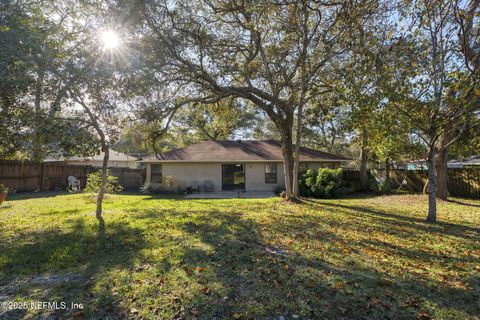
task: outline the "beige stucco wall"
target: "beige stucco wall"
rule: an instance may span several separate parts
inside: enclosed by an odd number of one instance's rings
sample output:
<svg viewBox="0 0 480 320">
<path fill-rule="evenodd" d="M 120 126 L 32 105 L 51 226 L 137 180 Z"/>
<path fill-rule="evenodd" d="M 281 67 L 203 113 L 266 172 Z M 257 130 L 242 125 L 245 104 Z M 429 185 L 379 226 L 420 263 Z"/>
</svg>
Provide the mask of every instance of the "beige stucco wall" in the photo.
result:
<svg viewBox="0 0 480 320">
<path fill-rule="evenodd" d="M 176 187 L 170 188 L 175 190 L 177 185 L 183 188 L 191 185 L 192 181 L 198 181 L 201 187 L 205 180 L 211 180 L 214 186 L 214 191 L 222 191 L 222 163 L 162 163 L 162 179 L 164 183 L 168 180 L 173 182 Z M 277 163 L 277 184 L 265 184 L 265 162 L 260 163 L 245 163 L 245 176 L 246 190 L 251 191 L 274 191 L 279 186 L 284 187 L 284 176 L 282 163 Z M 151 183 L 151 163 L 146 163 L 146 182 Z M 154 187 L 159 187 L 159 185 L 154 185 Z"/>
<path fill-rule="evenodd" d="M 192 181 L 198 181 L 202 187 L 205 180 L 210 180 L 214 185 L 214 191 L 222 191 L 222 163 L 178 163 L 164 162 L 162 165 L 162 177 L 164 184 L 167 179 L 173 183 L 172 190 L 176 190 L 177 186 L 184 188 L 191 185 Z M 268 162 L 247 162 L 245 165 L 245 182 L 247 191 L 274 191 L 279 187 L 284 188 L 285 184 L 283 163 L 277 161 L 277 184 L 265 184 L 265 164 Z M 323 167 L 337 168 L 340 167 L 340 163 L 308 162 L 308 169 L 317 169 Z M 150 184 L 151 178 L 151 164 L 146 162 L 146 182 Z M 160 185 L 154 185 L 154 187 L 160 187 Z"/>
<path fill-rule="evenodd" d="M 191 185 L 192 181 L 198 181 L 201 186 L 203 186 L 205 180 L 211 180 L 214 186 L 214 191 L 221 191 L 221 179 L 222 175 L 221 168 L 221 163 L 162 163 L 162 180 L 165 185 L 164 188 L 175 190 L 177 186 L 184 188 Z M 146 163 L 146 182 L 150 184 L 151 178 L 151 163 Z M 172 182 L 173 186 L 166 186 L 166 180 Z M 156 184 L 154 187 L 158 187 Z"/>
<path fill-rule="evenodd" d="M 201 191 L 205 180 L 210 180 L 214 186 L 214 191 L 221 191 L 222 178 L 221 165 L 220 163 L 164 163 L 162 167 L 162 177 L 164 184 L 167 179 L 171 180 L 175 186 L 186 187 L 191 185 L 192 181 L 198 181 Z"/>
<path fill-rule="evenodd" d="M 257 162 L 253 163 L 246 163 L 246 179 L 246 190 L 251 191 L 275 191 L 279 187 L 284 188 L 285 182 L 284 178 L 283 163 L 277 162 L 277 184 L 265 184 L 265 165 L 267 162 Z"/>
</svg>

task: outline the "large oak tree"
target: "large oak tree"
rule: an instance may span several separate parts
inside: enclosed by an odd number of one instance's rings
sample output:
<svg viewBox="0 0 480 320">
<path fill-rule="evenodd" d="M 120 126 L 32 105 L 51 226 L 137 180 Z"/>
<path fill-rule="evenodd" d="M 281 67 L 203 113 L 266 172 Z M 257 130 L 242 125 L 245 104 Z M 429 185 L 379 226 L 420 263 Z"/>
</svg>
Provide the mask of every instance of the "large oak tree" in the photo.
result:
<svg viewBox="0 0 480 320">
<path fill-rule="evenodd" d="M 212 103 L 231 97 L 247 100 L 265 112 L 278 129 L 282 141 L 287 199 L 298 196 L 298 184 L 295 172 L 298 168 L 298 151 L 301 135 L 297 134 L 296 147 L 294 143 L 294 122 L 297 115 L 297 128 L 302 128 L 302 111 L 309 101 L 314 88 L 322 83 L 323 73 L 335 59 L 348 51 L 349 47 L 344 41 L 352 19 L 364 13 L 364 1 L 355 2 L 305 1 L 180 1 L 174 2 L 159 0 L 141 4 L 145 25 L 144 39 L 151 40 L 149 49 L 150 65 L 166 87 L 185 99 L 176 99 L 177 104 L 192 102 Z"/>
</svg>

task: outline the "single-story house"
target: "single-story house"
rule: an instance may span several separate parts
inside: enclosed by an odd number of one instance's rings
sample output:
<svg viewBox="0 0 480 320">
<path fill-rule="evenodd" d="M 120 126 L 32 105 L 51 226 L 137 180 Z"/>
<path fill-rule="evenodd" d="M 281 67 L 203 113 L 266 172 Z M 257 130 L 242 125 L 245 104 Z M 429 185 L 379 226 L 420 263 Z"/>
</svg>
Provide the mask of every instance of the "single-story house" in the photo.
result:
<svg viewBox="0 0 480 320">
<path fill-rule="evenodd" d="M 95 167 L 102 167 L 103 164 L 104 152 L 99 151 L 97 154 L 91 157 L 71 157 L 67 158 L 63 157 L 57 157 L 43 160 L 45 162 L 64 162 L 71 165 L 89 165 Z M 108 167 L 114 167 L 131 168 L 133 169 L 138 168 L 138 159 L 134 157 L 128 155 L 114 150 L 109 150 L 109 156 Z"/>
<path fill-rule="evenodd" d="M 462 159 L 464 160 L 452 160 L 448 161 L 447 166 L 449 168 L 480 168 L 480 155 L 475 155 Z"/>
<path fill-rule="evenodd" d="M 153 188 L 174 189 L 192 186 L 192 182 L 198 183 L 201 190 L 207 180 L 212 183 L 214 191 L 242 190 L 249 191 L 274 191 L 285 186 L 281 143 L 273 140 L 245 141 L 211 141 L 195 144 L 146 158 L 141 161 L 146 166 L 146 183 L 151 184 Z M 300 151 L 300 171 L 325 167 L 334 169 L 340 167 L 350 159 L 344 157 L 303 147 Z"/>
</svg>

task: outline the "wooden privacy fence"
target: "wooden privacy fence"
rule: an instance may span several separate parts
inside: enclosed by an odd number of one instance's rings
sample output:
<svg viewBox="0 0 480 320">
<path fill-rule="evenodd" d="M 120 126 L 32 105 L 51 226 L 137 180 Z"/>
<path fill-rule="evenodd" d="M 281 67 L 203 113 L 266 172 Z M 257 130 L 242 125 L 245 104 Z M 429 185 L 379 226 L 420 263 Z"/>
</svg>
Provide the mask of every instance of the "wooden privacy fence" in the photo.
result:
<svg viewBox="0 0 480 320">
<path fill-rule="evenodd" d="M 79 180 L 83 189 L 86 184 L 88 174 L 99 169 L 91 166 L 83 165 L 68 165 L 63 162 L 49 163 L 43 163 L 26 161 L 0 160 L 0 183 L 8 187 L 9 189 L 21 192 L 26 191 L 33 191 L 40 190 L 44 191 L 55 190 L 65 190 L 68 185 L 67 180 L 68 176 L 74 176 Z M 142 169 L 118 168 L 110 168 L 110 174 L 117 177 L 120 184 L 126 189 L 137 189 L 142 185 L 144 173 Z"/>
<path fill-rule="evenodd" d="M 451 196 L 480 199 L 480 169 L 469 168 L 461 169 L 455 169 L 448 169 L 448 179 L 447 183 L 448 191 Z M 402 186 L 402 190 L 413 192 L 423 192 L 423 189 L 428 178 L 428 172 L 420 170 L 391 170 L 390 174 L 391 184 L 393 188 L 397 189 L 405 178 L 407 183 Z M 345 171 L 344 177 L 347 181 L 359 181 L 360 178 L 359 171 L 350 171 Z M 373 170 L 369 173 L 378 179 L 385 177 L 385 170 Z"/>
</svg>

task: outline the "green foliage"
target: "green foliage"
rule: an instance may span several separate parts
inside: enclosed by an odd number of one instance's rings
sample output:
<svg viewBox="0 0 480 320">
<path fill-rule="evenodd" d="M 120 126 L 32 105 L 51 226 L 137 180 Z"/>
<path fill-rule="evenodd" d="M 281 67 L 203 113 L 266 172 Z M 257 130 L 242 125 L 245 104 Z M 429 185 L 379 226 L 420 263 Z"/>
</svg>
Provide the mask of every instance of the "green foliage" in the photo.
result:
<svg viewBox="0 0 480 320">
<path fill-rule="evenodd" d="M 89 197 L 96 194 L 100 191 L 101 185 L 102 185 L 101 170 L 97 170 L 97 171 L 90 173 L 87 178 L 87 184 L 83 192 Z M 118 184 L 118 178 L 110 175 L 107 169 L 107 180 L 106 185 L 105 194 L 112 194 L 117 193 L 123 190 L 122 186 Z"/>
<path fill-rule="evenodd" d="M 311 106 L 304 113 L 304 124 L 302 140 L 302 144 L 317 149 L 323 150 L 334 153 L 341 154 L 347 151 L 347 142 L 345 135 L 348 133 L 345 124 L 349 110 L 347 105 L 339 103 L 339 92 L 327 94 L 317 94 Z M 341 88 L 340 84 L 334 83 L 333 85 Z"/>
<path fill-rule="evenodd" d="M 7 193 L 9 190 L 5 185 L 1 184 L 0 185 L 0 193 Z"/>
<path fill-rule="evenodd" d="M 187 144 L 193 141 L 214 140 L 226 140 L 232 137 L 235 132 L 244 131 L 248 130 L 256 125 L 257 110 L 244 103 L 239 103 L 236 99 L 224 99 L 218 102 L 209 104 L 193 103 L 178 111 L 178 114 L 175 120 L 175 128 L 172 130 Z"/>
<path fill-rule="evenodd" d="M 385 193 L 390 191 L 391 189 L 391 184 L 385 180 L 384 180 L 379 183 L 379 188 L 382 193 Z"/>
<path fill-rule="evenodd" d="M 314 187 L 316 180 L 317 172 L 314 170 L 309 169 L 301 178 L 300 182 L 299 183 L 299 189 L 300 193 L 302 196 L 306 196 L 308 197 L 313 196 L 312 188 Z"/>
<path fill-rule="evenodd" d="M 140 187 L 140 192 L 143 194 L 151 194 L 153 189 L 152 188 L 152 187 L 151 183 L 146 183 L 141 186 Z"/>
<path fill-rule="evenodd" d="M 157 194 L 162 192 L 162 189 L 159 187 L 155 187 L 150 183 L 144 183 L 140 188 L 140 192 L 143 194 Z"/>
<path fill-rule="evenodd" d="M 309 170 L 304 174 L 300 183 L 300 192 L 302 196 L 311 196 L 321 198 L 334 198 L 342 196 L 347 192 L 343 180 L 343 169 L 334 169 L 323 168 L 316 170 Z"/>
<path fill-rule="evenodd" d="M 0 8 L 0 85 L 0 116 L 1 120 L 0 133 L 0 158 L 24 158 L 30 153 L 29 157 L 39 161 L 50 156 L 86 156 L 91 155 L 93 150 L 98 150 L 98 142 L 94 137 L 90 126 L 84 121 L 84 112 L 75 112 L 66 98 L 70 88 L 79 80 L 78 73 L 81 68 L 78 63 L 86 58 L 87 38 L 94 39 L 85 29 L 80 32 L 83 25 L 77 22 L 81 20 L 78 15 L 83 14 L 87 7 L 73 1 L 67 4 L 62 1 L 41 1 L 29 4 L 12 1 L 0 1 Z M 92 81 L 93 75 L 89 73 L 88 80 Z"/>
</svg>

